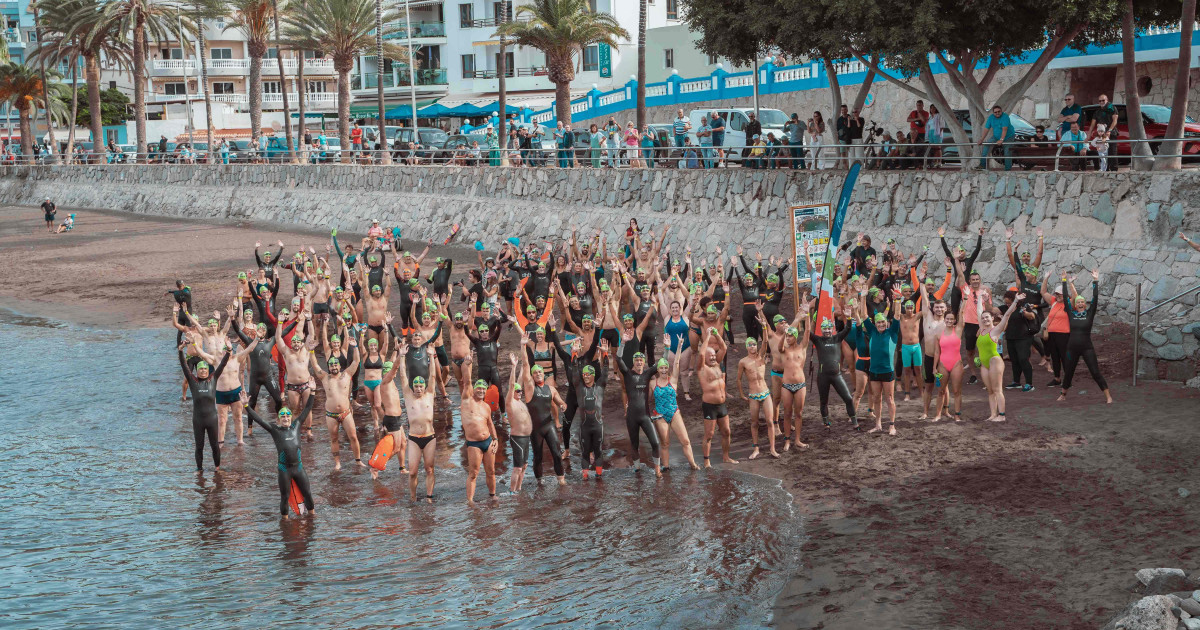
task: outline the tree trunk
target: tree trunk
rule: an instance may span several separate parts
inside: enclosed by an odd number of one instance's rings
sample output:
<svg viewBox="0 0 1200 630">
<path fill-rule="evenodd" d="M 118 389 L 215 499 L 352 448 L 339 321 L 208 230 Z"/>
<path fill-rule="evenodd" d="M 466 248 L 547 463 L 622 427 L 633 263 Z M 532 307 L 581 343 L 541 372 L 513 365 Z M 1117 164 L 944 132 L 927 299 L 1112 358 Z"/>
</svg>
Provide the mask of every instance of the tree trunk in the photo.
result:
<svg viewBox="0 0 1200 630">
<path fill-rule="evenodd" d="M 19 121 L 19 125 L 21 133 L 22 161 L 26 163 L 32 164 L 34 160 L 32 145 L 32 138 L 33 134 L 31 109 L 35 111 L 35 108 L 29 100 L 22 98 L 18 107 Z"/>
<path fill-rule="evenodd" d="M 555 82 L 555 113 L 558 121 L 563 121 L 565 125 L 570 124 L 571 119 L 570 82 Z"/>
<path fill-rule="evenodd" d="M 248 103 L 250 117 L 251 135 L 255 140 L 261 136 L 262 122 L 262 64 L 266 49 L 265 42 L 252 40 L 246 44 L 250 55 Z"/>
<path fill-rule="evenodd" d="M 506 82 L 507 64 L 505 51 L 506 45 L 506 39 L 502 34 L 499 39 L 499 52 L 497 66 L 498 88 L 498 135 L 500 147 L 500 165 L 505 167 L 509 164 L 508 159 L 506 123 L 507 123 L 507 97 Z M 498 27 L 508 20 L 507 0 L 500 0 L 500 15 L 496 16 Z M 567 122 L 570 118 L 568 113 Z M 558 89 L 556 85 L 556 94 Z"/>
<path fill-rule="evenodd" d="M 869 68 L 867 74 L 856 95 L 851 110 L 856 110 L 861 111 L 865 105 L 865 101 L 873 85 L 873 81 L 876 74 L 874 68 Z"/>
<path fill-rule="evenodd" d="M 66 149 L 63 153 L 63 163 L 69 163 L 74 150 L 76 127 L 76 123 L 78 111 L 78 100 L 77 69 L 79 58 L 77 57 L 72 61 L 71 72 L 71 87 L 72 95 L 70 119 Z"/>
<path fill-rule="evenodd" d="M 1131 143 L 1130 152 L 1132 157 L 1131 166 L 1132 170 L 1151 170 L 1154 165 L 1154 159 L 1147 143 L 1135 141 L 1146 139 L 1145 127 L 1140 108 L 1140 96 L 1137 92 L 1134 51 L 1134 37 L 1133 0 L 1125 0 L 1125 11 L 1122 24 L 1122 70 L 1126 99 L 1128 138 L 1136 142 Z M 1115 147 L 1112 153 L 1116 154 Z"/>
<path fill-rule="evenodd" d="M 338 133 L 341 149 L 340 157 L 342 163 L 350 163 L 350 153 L 349 130 L 350 80 L 349 76 L 353 61 L 351 60 L 347 63 L 337 63 L 338 79 Z M 414 129 L 414 138 L 416 132 Z"/>
<path fill-rule="evenodd" d="M 646 76 L 645 58 L 647 7 L 647 0 L 639 0 L 639 16 L 637 62 L 636 115 L 636 123 L 639 133 L 647 123 L 646 98 L 645 88 Z"/>
<path fill-rule="evenodd" d="M 1179 53 L 1175 76 L 1175 81 L 1171 115 L 1168 124 L 1165 137 L 1171 139 L 1162 143 L 1154 165 L 1154 170 L 1179 170 L 1182 165 L 1181 153 L 1184 145 L 1177 139 L 1182 137 L 1188 101 L 1190 66 L 1193 34 L 1195 25 L 1197 0 L 1183 0 Z"/>
<path fill-rule="evenodd" d="M 382 13 L 382 0 L 375 0 L 376 48 L 377 76 L 378 120 L 377 141 L 381 148 L 386 148 L 385 113 L 384 76 L 385 61 L 383 56 Z M 390 152 L 385 150 L 380 154 L 381 164 L 391 164 Z M 410 58 L 409 64 L 410 72 L 410 81 L 416 81 L 416 70 L 415 65 Z M 406 31 L 406 37 L 411 38 L 411 33 Z M 414 138 L 417 131 L 414 128 Z"/>
<path fill-rule="evenodd" d="M 90 115 L 89 125 L 92 137 L 93 147 L 103 145 L 101 106 L 101 72 L 96 54 L 84 55 L 85 69 L 85 79 Z"/>
<path fill-rule="evenodd" d="M 297 144 L 303 144 L 306 132 L 306 84 L 304 76 L 304 69 L 305 59 L 303 50 L 299 50 L 297 63 L 298 103 L 298 114 L 299 122 Z M 299 150 L 300 155 L 303 156 L 304 150 Z"/>
<path fill-rule="evenodd" d="M 287 83 L 285 73 L 283 51 L 280 36 L 278 4 L 276 0 L 272 0 L 272 11 L 277 59 L 277 63 L 279 71 L 281 95 L 284 118 L 283 126 L 285 131 L 285 137 L 290 159 L 293 164 L 297 163 L 297 158 L 291 125 Z"/>
<path fill-rule="evenodd" d="M 39 71 L 42 84 L 42 95 L 47 128 L 48 140 L 50 147 L 50 154 L 53 163 L 59 163 L 56 138 L 54 134 L 53 125 L 51 118 L 44 56 L 39 55 L 39 60 L 40 66 Z M 37 3 L 33 1 L 30 5 L 33 15 L 35 26 L 35 31 L 38 42 L 42 42 L 42 34 Z"/>
<path fill-rule="evenodd" d="M 212 114 L 210 87 L 208 82 L 207 65 L 209 54 L 206 37 L 203 32 L 204 27 L 202 18 L 197 20 L 199 39 L 198 37 L 202 87 L 205 107 L 206 125 L 207 162 L 211 164 L 216 162 L 215 147 L 213 135 Z"/>
<path fill-rule="evenodd" d="M 840 109 L 843 103 L 838 76 L 835 64 L 830 60 L 828 55 L 821 53 L 821 59 L 826 71 L 830 87 L 833 107 L 830 120 L 836 121 L 840 114 Z M 833 138 L 836 140 L 836 131 Z"/>
<path fill-rule="evenodd" d="M 939 112 L 946 112 L 943 117 L 956 143 L 960 143 L 957 148 L 961 170 L 970 170 L 974 152 L 973 148 L 966 145 L 969 141 L 966 131 L 955 115 L 945 95 L 937 85 L 927 62 L 922 65 L 919 77 L 922 84 L 926 87 L 927 93 L 922 92 L 924 99 L 937 106 Z M 890 76 L 885 73 L 884 76 Z"/>
<path fill-rule="evenodd" d="M 147 126 L 145 96 L 146 59 L 145 18 L 140 8 L 135 8 L 136 13 L 133 37 L 133 45 L 134 103 L 137 153 L 139 159 L 146 159 L 148 151 L 147 142 Z M 93 123 L 93 129 L 97 128 L 96 123 L 100 118 L 100 108 L 92 111 Z M 103 135 L 93 139 L 93 152 L 103 144 Z"/>
</svg>

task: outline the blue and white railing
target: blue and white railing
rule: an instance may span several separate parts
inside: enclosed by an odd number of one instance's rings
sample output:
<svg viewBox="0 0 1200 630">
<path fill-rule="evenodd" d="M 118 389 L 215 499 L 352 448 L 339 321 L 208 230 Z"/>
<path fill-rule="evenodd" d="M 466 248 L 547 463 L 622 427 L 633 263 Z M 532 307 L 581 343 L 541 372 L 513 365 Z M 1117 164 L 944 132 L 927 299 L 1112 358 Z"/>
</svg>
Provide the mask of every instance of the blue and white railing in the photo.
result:
<svg viewBox="0 0 1200 630">
<path fill-rule="evenodd" d="M 646 84 L 646 107 L 681 105 L 753 97 L 753 74 L 749 72 L 729 73 L 719 63 L 710 76 L 685 78 L 674 75 L 663 82 Z M 769 59 L 758 68 L 761 94 L 772 94 L 829 88 L 829 81 L 824 64 L 815 59 L 798 65 L 777 66 Z M 635 108 L 637 81 L 632 77 L 625 85 L 603 93 L 595 87 L 583 96 L 571 102 L 572 121 L 588 120 Z M 1155 27 L 1140 34 L 1135 41 L 1135 52 L 1138 62 L 1176 58 L 1179 44 L 1180 28 L 1176 25 L 1168 27 Z M 1117 43 L 1106 46 L 1090 46 L 1082 51 L 1068 49 L 1059 54 L 1049 68 L 1064 68 L 1120 64 L 1121 44 Z M 867 77 L 867 66 L 856 60 L 836 62 L 837 79 L 842 87 L 860 85 Z M 532 121 L 551 126 L 556 124 L 555 110 L 551 107 L 538 111 L 525 110 L 520 117 L 527 122 Z M 1042 51 L 1029 52 L 1009 65 L 1032 63 Z M 930 61 L 934 74 L 942 74 L 947 70 L 932 54 Z M 1200 44 L 1200 29 L 1193 36 L 1193 45 Z M 873 82 L 887 81 L 886 77 L 875 75 Z"/>
</svg>

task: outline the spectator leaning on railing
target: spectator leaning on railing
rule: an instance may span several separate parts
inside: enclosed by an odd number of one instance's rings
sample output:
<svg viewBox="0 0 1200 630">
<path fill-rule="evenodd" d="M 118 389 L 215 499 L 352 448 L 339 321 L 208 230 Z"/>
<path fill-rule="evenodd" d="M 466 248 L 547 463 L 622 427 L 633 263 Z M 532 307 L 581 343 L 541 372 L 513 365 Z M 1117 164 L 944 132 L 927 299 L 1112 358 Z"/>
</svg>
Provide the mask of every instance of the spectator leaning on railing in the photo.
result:
<svg viewBox="0 0 1200 630">
<path fill-rule="evenodd" d="M 1080 122 L 1076 120 L 1070 123 L 1069 131 L 1062 135 L 1060 153 L 1067 158 L 1068 170 L 1084 170 L 1087 144 L 1087 136 L 1080 128 Z"/>
<path fill-rule="evenodd" d="M 1098 108 L 1089 121 L 1087 132 L 1090 137 L 1096 133 L 1097 125 L 1101 124 L 1105 125 L 1107 129 L 1111 130 L 1115 129 L 1118 121 L 1118 114 L 1114 105 L 1110 103 L 1107 95 L 1101 94 L 1098 98 Z"/>
<path fill-rule="evenodd" d="M 673 123 L 672 128 L 674 136 L 675 147 L 683 147 L 687 138 L 687 134 L 691 127 L 690 121 L 685 117 L 683 109 L 678 109 L 676 118 Z"/>
<path fill-rule="evenodd" d="M 1069 131 L 1072 122 L 1080 121 L 1082 114 L 1082 108 L 1075 102 L 1073 94 L 1067 94 L 1064 98 L 1064 106 L 1060 112 L 1058 120 L 1058 136 L 1060 140 L 1065 133 Z"/>
<path fill-rule="evenodd" d="M 791 118 L 788 123 L 784 126 L 784 132 L 787 136 L 791 158 L 789 166 L 793 169 L 804 169 L 804 157 L 803 138 L 806 131 L 806 126 L 797 113 L 792 113 Z"/>
<path fill-rule="evenodd" d="M 1011 142 L 1015 137 L 1015 129 L 1008 114 L 1003 112 L 1001 106 L 993 105 L 991 116 L 987 117 L 984 127 L 985 131 L 977 141 L 977 145 L 981 145 L 986 141 L 990 144 L 988 152 L 981 159 L 981 168 L 986 168 L 988 155 L 1003 155 L 1004 161 L 1004 170 L 1011 170 L 1012 162 L 1012 146 Z"/>
<path fill-rule="evenodd" d="M 708 122 L 708 116 L 701 116 L 700 123 L 701 126 L 697 129 L 696 134 L 700 147 L 704 168 L 713 168 L 714 164 L 712 142 L 712 129 Z"/>
<path fill-rule="evenodd" d="M 725 129 L 725 122 L 719 112 L 714 112 L 709 122 L 712 132 L 712 142 L 718 166 L 725 160 L 725 154 L 723 149 Z"/>
</svg>

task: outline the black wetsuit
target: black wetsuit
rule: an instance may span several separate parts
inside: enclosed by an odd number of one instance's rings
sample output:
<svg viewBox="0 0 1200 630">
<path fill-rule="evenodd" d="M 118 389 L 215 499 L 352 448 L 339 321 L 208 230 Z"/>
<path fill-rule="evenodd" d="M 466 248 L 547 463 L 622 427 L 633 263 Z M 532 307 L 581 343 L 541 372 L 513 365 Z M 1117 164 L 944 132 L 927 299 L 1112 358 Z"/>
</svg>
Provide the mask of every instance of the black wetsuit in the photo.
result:
<svg viewBox="0 0 1200 630">
<path fill-rule="evenodd" d="M 314 505 L 308 479 L 301 462 L 301 445 L 299 435 L 300 428 L 311 412 L 315 396 L 310 396 L 302 412 L 294 418 L 290 426 L 284 429 L 273 423 L 267 423 L 252 409 L 247 409 L 249 417 L 267 431 L 272 437 L 278 453 L 277 473 L 281 498 L 280 507 L 281 515 L 288 515 L 291 484 L 294 481 L 303 498 L 304 504 L 308 511 L 313 511 Z"/>
<path fill-rule="evenodd" d="M 548 297 L 550 287 L 555 277 L 553 260 L 548 266 L 547 270 L 544 274 L 535 270 L 530 274 L 530 279 L 527 285 L 527 291 L 532 301 L 536 302 L 538 297 Z"/>
<path fill-rule="evenodd" d="M 845 404 L 849 417 L 857 428 L 856 412 L 851 394 L 841 372 L 842 354 L 841 345 L 850 331 L 850 326 L 844 326 L 841 331 L 830 337 L 809 334 L 818 361 L 817 382 L 822 419 L 826 425 L 830 425 L 828 406 L 829 387 L 832 385 Z"/>
<path fill-rule="evenodd" d="M 419 376 L 429 384 L 430 378 L 431 357 L 428 348 L 439 337 L 441 329 L 441 323 L 439 322 L 432 336 L 419 346 L 411 345 L 404 358 L 408 376 L 411 386 L 411 380 Z M 389 323 L 388 328 L 390 334 L 396 335 L 394 328 Z"/>
<path fill-rule="evenodd" d="M 576 389 L 582 385 L 582 368 L 586 365 L 592 365 L 594 369 L 599 369 L 598 362 L 594 362 L 594 358 L 601 336 L 598 332 L 594 333 L 591 345 L 582 355 L 574 357 L 562 347 L 556 331 L 549 331 L 548 336 L 563 363 L 568 386 L 566 400 L 566 409 L 562 417 L 562 444 L 569 448 L 570 442 L 570 430 L 576 413 L 580 406 L 576 394 Z"/>
<path fill-rule="evenodd" d="M 958 313 L 962 296 L 959 286 L 964 283 L 969 283 L 969 279 L 972 272 L 974 263 L 980 253 L 982 245 L 982 235 L 979 235 L 975 249 L 962 263 L 965 276 L 961 283 L 958 277 L 957 266 L 953 266 L 954 273 L 954 277 L 952 281 L 950 312 Z M 958 260 L 952 253 L 944 237 L 941 237 L 940 241 L 945 255 L 953 261 Z M 964 346 L 963 351 L 964 357 L 967 350 Z"/>
<path fill-rule="evenodd" d="M 656 338 L 654 330 L 654 323 L 652 320 L 646 327 L 641 336 L 638 340 L 637 349 L 645 354 L 647 358 L 647 365 L 653 364 L 655 360 L 655 342 Z M 651 298 L 642 300 L 638 307 L 634 312 L 634 320 L 635 326 L 639 326 L 646 317 L 650 317 Z M 632 352 L 630 351 L 628 359 L 631 365 L 632 359 Z"/>
<path fill-rule="evenodd" d="M 269 261 L 265 262 L 261 258 L 257 249 L 255 251 L 256 262 L 260 270 L 263 270 L 266 276 L 269 280 L 274 279 L 276 274 L 275 267 L 278 263 L 284 249 L 281 246 L 274 256 L 271 257 Z"/>
<path fill-rule="evenodd" d="M 648 407 L 648 396 L 649 384 L 653 376 L 651 370 L 645 369 L 639 374 L 634 372 L 623 356 L 618 358 L 618 365 L 624 376 L 624 382 L 628 400 L 628 405 L 626 411 L 626 424 L 631 446 L 631 458 L 636 462 L 639 457 L 639 429 L 644 432 L 651 447 L 655 465 L 659 460 L 659 445 L 656 432 L 651 422 Z"/>
<path fill-rule="evenodd" d="M 1093 280 L 1091 301 L 1087 311 L 1080 313 L 1070 308 L 1066 309 L 1070 330 L 1068 339 L 1062 387 L 1064 391 L 1071 387 L 1075 370 L 1080 359 L 1084 360 L 1093 379 L 1101 390 L 1108 390 L 1108 385 L 1100 371 L 1095 351 L 1090 337 L 1098 299 L 1098 284 Z M 1070 295 L 1066 281 L 1063 285 L 1063 296 Z"/>
<path fill-rule="evenodd" d="M 193 401 L 193 414 L 192 423 L 195 442 L 195 458 L 198 471 L 203 469 L 203 449 L 205 434 L 207 435 L 215 467 L 220 467 L 220 447 L 218 441 L 218 417 L 216 405 L 216 383 L 229 359 L 230 355 L 227 351 L 218 366 L 211 371 L 207 379 L 199 380 L 189 368 L 183 350 L 178 350 L 178 358 L 184 375 L 188 382 Z M 177 338 L 182 339 L 181 331 Z"/>
<path fill-rule="evenodd" d="M 763 330 L 758 318 L 757 302 L 760 296 L 757 282 L 747 285 L 744 281 L 743 277 L 738 275 L 737 280 L 743 300 L 742 313 L 743 325 L 748 338 L 753 338 L 761 342 L 763 338 Z M 767 324 L 771 324 L 770 319 Z"/>
<path fill-rule="evenodd" d="M 533 471 L 536 479 L 540 479 L 542 475 L 541 467 L 543 456 L 543 442 L 549 449 L 552 456 L 555 476 L 564 476 L 562 453 L 562 448 L 559 443 L 553 420 L 553 391 L 546 381 L 540 386 L 534 385 L 532 392 L 532 398 L 526 403 L 532 422 L 531 444 L 532 452 Z"/>
<path fill-rule="evenodd" d="M 277 383 L 272 374 L 271 367 L 275 362 L 272 353 L 275 343 L 275 339 L 272 335 L 259 340 L 248 356 L 249 409 L 253 409 L 257 405 L 260 388 L 265 387 L 274 404 L 275 413 L 283 406 Z M 235 326 L 234 331 L 245 346 L 252 344 L 252 339 Z"/>
<path fill-rule="evenodd" d="M 186 308 L 187 313 L 193 312 L 192 305 L 192 297 L 189 286 L 176 290 L 168 291 L 179 305 Z M 183 308 L 178 313 L 177 320 L 179 324 L 187 326 L 189 322 Z"/>
<path fill-rule="evenodd" d="M 581 467 L 584 469 L 600 467 L 603 448 L 604 429 L 602 409 L 603 405 L 605 374 L 604 370 L 597 370 L 595 380 L 592 386 L 586 386 L 581 379 L 572 389 L 571 396 L 578 400 L 578 409 L 580 413 L 580 453 Z"/>
<path fill-rule="evenodd" d="M 497 362 L 499 351 L 498 339 L 501 331 L 501 327 L 499 321 L 493 321 L 489 326 L 488 337 L 481 339 L 475 336 L 480 333 L 476 332 L 468 337 L 476 353 L 475 378 L 484 380 L 490 384 L 496 386 L 499 391 L 503 392 L 508 385 L 501 378 Z M 498 407 L 501 413 L 505 412 L 505 396 L 501 395 L 499 399 Z"/>
<path fill-rule="evenodd" d="M 450 290 L 450 278 L 452 273 L 453 261 L 449 259 L 444 261 L 446 267 L 437 267 L 426 277 L 426 281 L 431 284 L 435 295 L 448 295 Z"/>
</svg>

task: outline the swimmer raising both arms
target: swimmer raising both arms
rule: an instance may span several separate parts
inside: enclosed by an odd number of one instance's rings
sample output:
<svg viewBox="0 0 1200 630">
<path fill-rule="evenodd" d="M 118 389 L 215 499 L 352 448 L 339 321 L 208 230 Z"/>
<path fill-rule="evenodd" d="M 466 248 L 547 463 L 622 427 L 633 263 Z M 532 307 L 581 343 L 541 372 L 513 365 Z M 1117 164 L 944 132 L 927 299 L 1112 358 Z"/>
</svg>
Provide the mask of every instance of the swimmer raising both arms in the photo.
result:
<svg viewBox="0 0 1200 630">
<path fill-rule="evenodd" d="M 460 413 L 468 460 L 466 487 L 468 504 L 473 505 L 478 473 L 481 463 L 484 469 L 490 499 L 496 496 L 495 457 L 498 447 L 497 438 L 490 405 L 484 400 L 489 384 L 486 380 L 480 379 L 475 381 L 471 395 L 462 397 Z M 469 357 L 463 364 L 464 373 L 471 374 Z"/>
</svg>

